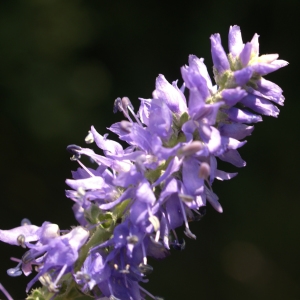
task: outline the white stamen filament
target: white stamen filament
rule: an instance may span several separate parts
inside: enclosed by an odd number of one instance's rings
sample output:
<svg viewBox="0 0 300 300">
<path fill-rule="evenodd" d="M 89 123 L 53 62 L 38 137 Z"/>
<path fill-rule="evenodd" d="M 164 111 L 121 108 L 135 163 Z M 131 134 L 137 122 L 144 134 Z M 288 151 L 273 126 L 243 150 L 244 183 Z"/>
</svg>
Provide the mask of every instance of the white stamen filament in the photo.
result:
<svg viewBox="0 0 300 300">
<path fill-rule="evenodd" d="M 89 171 L 91 170 L 87 170 L 89 169 L 79 160 L 76 161 L 80 164 L 80 165 L 91 177 L 95 177 L 95 175 L 94 174 Z"/>
</svg>

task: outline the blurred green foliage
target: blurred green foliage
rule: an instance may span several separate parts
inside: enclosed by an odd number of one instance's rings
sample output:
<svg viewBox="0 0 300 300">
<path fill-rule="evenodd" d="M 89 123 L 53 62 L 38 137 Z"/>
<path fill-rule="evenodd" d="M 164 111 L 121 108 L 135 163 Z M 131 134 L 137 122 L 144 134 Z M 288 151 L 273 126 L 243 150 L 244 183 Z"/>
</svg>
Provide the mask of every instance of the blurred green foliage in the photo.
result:
<svg viewBox="0 0 300 300">
<path fill-rule="evenodd" d="M 299 166 L 297 136 L 299 129 L 299 102 L 296 95 L 297 66 L 299 37 L 296 31 L 299 26 L 298 16 L 299 6 L 298 1 L 201 1 L 139 1 L 21 0 L 9 1 L 1 0 L 0 5 L 0 61 L 1 191 L 0 228 L 7 229 L 17 226 L 25 216 L 38 226 L 45 220 L 59 224 L 63 230 L 75 224 L 70 201 L 64 197 L 64 181 L 77 166 L 75 162 L 71 162 L 65 149 L 68 144 L 84 145 L 84 138 L 92 124 L 102 134 L 107 133 L 106 127 L 123 118 L 121 114 L 113 115 L 112 107 L 115 97 L 129 96 L 136 108 L 139 104 L 138 97 L 151 97 L 156 77 L 161 72 L 170 82 L 180 78 L 180 67 L 186 63 L 189 53 L 205 58 L 209 71 L 211 67 L 209 36 L 220 31 L 225 46 L 229 25 L 241 25 L 244 41 L 249 41 L 254 33 L 260 34 L 261 53 L 279 53 L 281 58 L 289 61 L 291 65 L 268 77 L 284 89 L 287 100 L 278 120 L 265 118 L 263 123 L 258 125 L 241 152 L 248 165 L 232 182 L 216 183 L 214 187 L 224 208 L 222 216 L 209 207 L 207 216 L 199 223 L 192 224 L 192 231 L 197 234 L 197 241 L 188 241 L 184 252 L 175 252 L 163 261 L 154 262 L 154 271 L 145 287 L 154 294 L 163 296 L 167 299 L 300 299 L 299 283 L 300 275 L 299 254 L 300 250 L 299 185 L 297 178 Z M 0 281 L 16 300 L 25 297 L 25 287 L 29 279 L 24 277 L 9 278 L 5 270 L 15 265 L 8 257 L 20 257 L 24 250 L 1 243 L 0 251 L 2 255 Z M 226 170 L 232 171 L 231 166 L 223 165 Z"/>
</svg>

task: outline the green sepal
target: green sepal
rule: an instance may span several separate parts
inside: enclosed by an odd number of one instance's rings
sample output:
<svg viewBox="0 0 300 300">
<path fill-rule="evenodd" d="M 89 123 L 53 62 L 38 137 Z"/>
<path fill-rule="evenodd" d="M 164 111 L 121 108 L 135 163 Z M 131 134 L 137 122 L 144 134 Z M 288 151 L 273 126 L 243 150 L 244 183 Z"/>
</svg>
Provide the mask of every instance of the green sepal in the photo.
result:
<svg viewBox="0 0 300 300">
<path fill-rule="evenodd" d="M 183 125 L 185 123 L 189 120 L 189 114 L 186 112 L 184 112 L 180 117 L 179 125 L 180 129 Z"/>
<path fill-rule="evenodd" d="M 30 295 L 27 296 L 26 300 L 48 300 L 52 298 L 54 294 L 49 292 L 45 287 L 41 287 L 41 288 L 34 289 L 32 290 Z"/>
<path fill-rule="evenodd" d="M 101 213 L 101 212 L 100 208 L 96 205 L 92 203 L 89 208 L 84 211 L 84 216 L 87 221 L 91 224 L 95 224 L 99 223 L 99 222 L 98 218 Z"/>
<path fill-rule="evenodd" d="M 110 239 L 112 235 L 114 227 L 115 226 L 111 226 L 108 228 L 104 228 L 101 224 L 96 227 L 96 228 L 93 233 L 92 232 L 90 238 L 86 244 L 81 247 L 80 253 L 78 258 L 75 264 L 75 272 L 79 271 L 85 260 L 88 254 L 90 249 Z"/>
</svg>

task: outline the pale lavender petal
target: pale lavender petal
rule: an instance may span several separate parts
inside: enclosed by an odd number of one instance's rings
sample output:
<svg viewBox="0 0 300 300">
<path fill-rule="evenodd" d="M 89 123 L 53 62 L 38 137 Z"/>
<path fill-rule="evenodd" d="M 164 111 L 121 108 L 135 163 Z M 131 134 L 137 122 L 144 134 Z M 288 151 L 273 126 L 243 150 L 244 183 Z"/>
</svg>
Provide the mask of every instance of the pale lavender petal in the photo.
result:
<svg viewBox="0 0 300 300">
<path fill-rule="evenodd" d="M 93 125 L 91 128 L 91 129 L 95 142 L 99 148 L 105 151 L 107 151 L 113 154 L 121 154 L 123 153 L 123 149 L 121 145 L 118 143 L 112 140 L 106 139 L 107 135 L 105 135 L 103 136 L 98 133 L 94 127 Z"/>
<path fill-rule="evenodd" d="M 219 202 L 218 196 L 211 190 L 205 186 L 206 199 L 207 199 L 212 206 L 217 212 L 222 213 L 223 211 L 222 207 Z"/>
<path fill-rule="evenodd" d="M 254 126 L 250 126 L 245 124 L 237 123 L 232 123 L 230 124 L 221 124 L 218 128 L 222 136 L 225 136 L 234 138 L 238 140 L 240 140 L 246 137 L 247 136 L 251 135 L 252 131 L 254 130 Z"/>
<path fill-rule="evenodd" d="M 241 52 L 243 48 L 244 45 L 243 42 L 240 27 L 236 25 L 230 27 L 228 39 L 228 44 L 229 50 L 233 57 L 234 57 L 238 56 Z"/>
<path fill-rule="evenodd" d="M 256 82 L 257 88 L 259 90 L 253 90 L 255 89 L 249 90 L 252 93 L 265 98 L 274 102 L 279 105 L 284 105 L 284 102 L 285 98 L 282 94 L 282 89 L 276 84 L 263 78 L 262 78 Z"/>
<path fill-rule="evenodd" d="M 241 102 L 242 104 L 256 112 L 260 113 L 261 114 L 270 116 L 277 117 L 279 113 L 279 109 L 274 105 L 270 103 L 271 102 L 260 97 L 249 94 L 249 95 L 242 99 Z"/>
<path fill-rule="evenodd" d="M 197 127 L 196 122 L 192 120 L 188 120 L 187 122 L 183 124 L 182 129 L 182 130 L 184 133 L 186 137 L 186 142 L 189 142 L 193 140 L 193 134 Z"/>
<path fill-rule="evenodd" d="M 262 117 L 259 115 L 254 114 L 244 109 L 243 110 L 233 107 L 226 111 L 228 116 L 232 121 L 240 123 L 244 123 L 248 124 L 260 122 L 262 121 Z"/>
<path fill-rule="evenodd" d="M 181 91 L 178 88 L 175 81 L 172 85 L 166 80 L 166 78 L 162 75 L 161 74 L 157 77 L 156 82 L 156 88 L 154 92 L 153 93 L 153 98 L 156 99 L 160 99 L 164 101 L 172 112 L 181 114 L 186 111 L 187 111 L 186 101 L 185 97 Z"/>
<path fill-rule="evenodd" d="M 153 187 L 158 185 L 159 184 L 167 178 L 173 173 L 178 171 L 182 163 L 182 159 L 181 161 L 176 155 L 171 161 L 162 176 L 159 177 L 157 181 L 152 184 Z"/>
<path fill-rule="evenodd" d="M 238 173 L 230 173 L 219 170 L 216 170 L 216 174 L 215 178 L 222 181 L 225 180 L 229 180 L 235 177 Z"/>
<path fill-rule="evenodd" d="M 237 149 L 241 147 L 247 143 L 247 141 L 239 141 L 233 138 L 229 137 L 228 139 L 228 143 L 227 145 L 228 149 Z"/>
<path fill-rule="evenodd" d="M 259 36 L 258 34 L 254 34 L 254 35 L 251 41 L 252 47 L 252 52 L 256 58 L 257 56 L 258 58 L 259 52 L 259 43 L 258 38 L 259 40 Z"/>
<path fill-rule="evenodd" d="M 194 55 L 190 55 L 189 58 L 189 65 L 193 67 L 193 69 L 198 71 L 198 72 L 206 81 L 207 86 L 210 91 L 212 91 L 213 88 L 211 79 L 207 70 L 207 68 L 205 64 L 204 63 L 204 59 L 202 58 L 199 59 L 198 57 Z"/>
<path fill-rule="evenodd" d="M 182 178 L 184 186 L 189 195 L 193 196 L 198 195 L 203 192 L 204 180 L 198 176 L 199 171 L 199 167 L 200 165 L 197 159 L 193 158 L 188 158 L 183 161 L 182 168 Z"/>
<path fill-rule="evenodd" d="M 246 166 L 246 163 L 241 157 L 237 150 L 229 150 L 219 156 L 218 157 L 222 160 L 226 162 L 228 162 L 237 167 L 242 167 Z"/>
<path fill-rule="evenodd" d="M 226 104 L 226 105 L 230 106 L 234 106 L 237 103 L 244 97 L 247 95 L 247 92 L 239 87 L 238 87 L 234 89 L 224 89 L 221 93 L 222 98 Z"/>
<path fill-rule="evenodd" d="M 88 190 L 101 189 L 105 184 L 105 183 L 102 177 L 96 176 L 92 177 L 91 177 L 84 179 L 79 179 L 75 180 L 69 179 L 66 180 L 66 184 L 70 186 L 72 189 L 76 190 L 79 188 L 83 188 L 84 190 Z"/>
<path fill-rule="evenodd" d="M 279 69 L 288 65 L 288 62 L 283 60 L 277 60 L 271 63 L 256 63 L 252 65 L 251 66 L 254 72 L 255 72 L 262 76 L 266 75 Z"/>
<path fill-rule="evenodd" d="M 181 74 L 187 88 L 192 89 L 196 88 L 199 92 L 201 96 L 201 98 L 205 100 L 206 98 L 210 96 L 210 92 L 208 88 L 206 78 L 205 78 L 199 73 L 199 69 L 197 66 L 193 65 L 191 66 L 185 66 L 181 68 Z"/>
<path fill-rule="evenodd" d="M 39 231 L 40 227 L 33 225 L 25 225 L 23 226 L 18 227 L 8 230 L 0 230 L 0 240 L 5 243 L 7 243 L 13 245 L 20 245 L 17 240 L 20 235 L 23 235 L 25 238 L 25 242 L 30 242 L 39 240 Z"/>
<path fill-rule="evenodd" d="M 171 195 L 166 203 L 165 208 L 166 206 L 166 214 L 169 222 L 170 228 L 171 229 L 175 229 L 183 224 L 184 219 L 183 218 L 183 214 L 182 216 L 181 209 L 180 200 L 177 194 L 172 194 L 174 195 Z"/>
<path fill-rule="evenodd" d="M 145 178 L 139 185 L 137 189 L 136 190 L 136 196 L 137 200 L 148 204 L 153 205 L 155 202 L 156 198 L 151 187 L 149 183 Z"/>
<path fill-rule="evenodd" d="M 248 65 L 251 55 L 252 49 L 252 44 L 250 43 L 246 43 L 244 47 L 239 56 L 239 58 L 244 68 L 245 67 Z"/>
<path fill-rule="evenodd" d="M 99 208 L 104 210 L 108 210 L 114 207 L 118 204 L 126 200 L 131 198 L 132 196 L 132 192 L 133 192 L 132 188 L 128 188 L 130 189 L 125 190 L 121 196 L 116 200 L 112 202 L 100 205 Z"/>
<path fill-rule="evenodd" d="M 230 68 L 229 62 L 226 54 L 221 43 L 221 41 L 220 34 L 215 34 L 210 37 L 211 43 L 211 50 L 214 66 L 219 73 L 221 74 L 227 70 L 231 69 Z"/>
<path fill-rule="evenodd" d="M 246 84 L 251 78 L 253 73 L 253 69 L 252 66 L 251 66 L 244 68 L 240 70 L 234 72 L 234 78 L 237 85 L 242 86 Z"/>
</svg>

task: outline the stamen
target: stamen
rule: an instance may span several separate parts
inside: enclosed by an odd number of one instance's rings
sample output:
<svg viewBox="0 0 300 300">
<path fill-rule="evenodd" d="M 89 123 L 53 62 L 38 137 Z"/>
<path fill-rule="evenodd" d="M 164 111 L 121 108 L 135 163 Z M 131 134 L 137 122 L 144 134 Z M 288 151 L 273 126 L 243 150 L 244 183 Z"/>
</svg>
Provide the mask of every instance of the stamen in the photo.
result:
<svg viewBox="0 0 300 300">
<path fill-rule="evenodd" d="M 140 272 L 146 275 L 148 275 L 152 273 L 153 271 L 153 267 L 150 265 L 142 263 L 140 263 L 138 269 L 139 267 Z"/>
<path fill-rule="evenodd" d="M 160 227 L 160 223 L 157 217 L 153 215 L 149 217 L 149 221 L 150 221 L 154 228 L 154 231 L 158 232 L 156 231 L 158 231 Z"/>
<path fill-rule="evenodd" d="M 115 114 L 118 110 L 119 111 L 123 112 L 124 116 L 132 123 L 133 123 L 133 121 L 130 116 L 128 112 L 129 111 L 132 115 L 138 124 L 142 127 L 144 127 L 143 126 L 138 117 L 135 113 L 134 110 L 133 106 L 129 98 L 128 97 L 124 97 L 121 99 L 122 98 L 117 98 L 114 103 L 113 113 L 114 112 Z"/>
<path fill-rule="evenodd" d="M 123 112 L 121 111 L 123 111 L 121 98 L 119 97 L 115 99 L 113 109 L 113 113 L 117 113 L 119 111 Z"/>
<path fill-rule="evenodd" d="M 195 198 L 189 195 L 182 194 L 178 194 L 179 198 L 183 201 L 187 203 L 189 203 L 193 201 L 194 199 Z"/>
<path fill-rule="evenodd" d="M 86 283 L 90 281 L 91 281 L 91 276 L 88 274 L 84 273 L 80 271 L 78 271 L 77 273 L 76 271 L 75 277 L 78 281 L 81 280 L 85 282 Z"/>
<path fill-rule="evenodd" d="M 207 180 L 210 174 L 210 165 L 208 163 L 204 162 L 200 164 L 199 171 L 198 175 L 200 179 L 201 178 Z"/>
<path fill-rule="evenodd" d="M 65 271 L 67 267 L 67 264 L 65 264 L 62 268 L 60 272 L 56 278 L 56 280 L 54 281 L 54 285 L 55 287 L 62 276 L 63 276 Z"/>
<path fill-rule="evenodd" d="M 125 269 L 119 271 L 120 273 L 125 274 L 129 274 L 130 272 L 129 273 L 130 265 L 128 264 L 126 264 Z"/>
<path fill-rule="evenodd" d="M 144 287 L 139 286 L 139 289 L 144 293 L 150 297 L 155 300 L 164 300 L 164 299 L 160 297 L 156 297 L 154 296 L 149 292 L 143 288 Z"/>
<path fill-rule="evenodd" d="M 202 206 L 199 208 L 199 212 L 202 216 L 202 217 L 206 215 L 206 206 Z"/>
<path fill-rule="evenodd" d="M 31 225 L 31 223 L 29 219 L 25 218 L 23 220 L 22 218 L 21 225 L 22 226 Z"/>
<path fill-rule="evenodd" d="M 131 235 L 133 236 L 129 236 L 126 238 L 128 243 L 131 244 L 136 245 L 138 243 L 139 239 L 136 235 Z"/>
<path fill-rule="evenodd" d="M 179 148 L 178 154 L 185 156 L 189 156 L 194 154 L 203 149 L 203 143 L 199 141 L 194 141 L 189 144 L 184 146 L 180 149 Z"/>
<path fill-rule="evenodd" d="M 109 289 L 111 296 L 110 294 L 109 300 L 120 300 L 122 299 L 116 298 L 113 294 L 112 287 L 110 282 L 108 279 L 108 285 Z"/>
<path fill-rule="evenodd" d="M 27 264 L 33 261 L 38 257 L 40 256 L 40 257 L 46 252 L 44 251 L 39 251 L 35 253 L 32 253 L 29 249 L 22 257 L 22 263 Z"/>
<path fill-rule="evenodd" d="M 122 100 L 125 103 L 130 103 L 128 104 L 127 104 L 127 108 L 131 113 L 134 117 L 138 124 L 142 127 L 143 127 L 142 124 L 139 119 L 137 115 L 135 114 L 133 106 L 130 101 L 128 97 L 123 97 Z"/>
<path fill-rule="evenodd" d="M 126 104 L 127 100 L 126 102 L 127 98 L 129 101 L 129 98 L 125 97 L 123 97 L 121 101 L 121 98 L 117 98 L 114 103 L 114 107 L 113 112 L 116 113 L 118 111 L 123 112 L 124 115 L 132 124 L 133 122 L 128 113 Z M 124 102 L 123 100 L 124 98 Z"/>
<path fill-rule="evenodd" d="M 78 153 L 79 150 L 80 152 L 82 148 L 79 146 L 72 144 L 70 145 L 68 145 L 66 149 L 67 149 L 67 151 L 71 153 L 73 156 L 69 159 L 74 160 L 79 160 L 81 156 L 80 153 Z"/>
<path fill-rule="evenodd" d="M 20 267 L 22 263 L 21 261 L 15 268 L 11 268 L 7 270 L 7 275 L 11 276 L 12 277 L 17 277 L 21 275 L 22 275 L 22 270 L 21 272 Z"/>
<path fill-rule="evenodd" d="M 13 299 L 8 292 L 3 286 L 0 282 L 0 289 L 5 296 L 6 296 L 7 300 L 13 300 Z"/>
<path fill-rule="evenodd" d="M 95 177 L 95 175 L 89 170 L 88 169 L 79 159 L 76 159 L 77 161 L 80 165 L 91 177 Z"/>
<path fill-rule="evenodd" d="M 142 245 L 143 259 L 144 266 L 145 265 L 147 265 L 147 259 L 145 247 L 143 242 L 141 245 Z"/>
<path fill-rule="evenodd" d="M 184 232 L 186 236 L 192 239 L 195 239 L 196 241 L 196 235 L 191 232 L 189 228 L 185 228 L 185 231 Z"/>
<path fill-rule="evenodd" d="M 22 234 L 20 234 L 17 238 L 17 242 L 21 247 L 26 248 L 25 241 L 25 236 Z"/>
<path fill-rule="evenodd" d="M 160 232 L 160 230 L 157 230 L 155 238 L 156 243 L 157 242 L 159 242 Z"/>
<path fill-rule="evenodd" d="M 201 206 L 199 209 L 199 211 L 193 209 L 194 214 L 193 215 L 190 220 L 193 221 L 199 221 L 205 216 L 206 212 L 206 206 Z"/>
<path fill-rule="evenodd" d="M 39 277 L 39 280 L 42 284 L 43 285 L 48 288 L 49 292 L 56 293 L 59 291 L 58 287 L 57 287 L 55 282 L 52 282 L 52 279 L 50 274 L 49 273 L 45 273 L 45 274 Z"/>
<path fill-rule="evenodd" d="M 77 190 L 77 194 L 81 199 L 84 195 L 85 197 L 86 192 L 85 191 L 82 187 L 79 187 Z"/>
<path fill-rule="evenodd" d="M 179 250 L 181 251 L 185 249 L 186 244 L 184 239 L 179 239 L 181 240 L 173 240 L 175 241 L 171 244 L 172 246 L 175 250 Z"/>
<path fill-rule="evenodd" d="M 85 138 L 85 142 L 88 144 L 90 144 L 94 142 L 94 137 L 91 131 L 88 131 L 88 134 Z"/>
<path fill-rule="evenodd" d="M 189 238 L 196 239 L 196 236 L 191 232 L 189 228 L 187 219 L 185 211 L 183 204 L 182 200 L 181 202 L 180 200 L 181 209 L 185 224 L 185 230 L 184 232 Z"/>
</svg>

